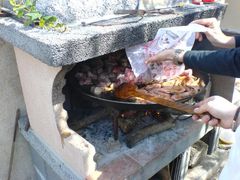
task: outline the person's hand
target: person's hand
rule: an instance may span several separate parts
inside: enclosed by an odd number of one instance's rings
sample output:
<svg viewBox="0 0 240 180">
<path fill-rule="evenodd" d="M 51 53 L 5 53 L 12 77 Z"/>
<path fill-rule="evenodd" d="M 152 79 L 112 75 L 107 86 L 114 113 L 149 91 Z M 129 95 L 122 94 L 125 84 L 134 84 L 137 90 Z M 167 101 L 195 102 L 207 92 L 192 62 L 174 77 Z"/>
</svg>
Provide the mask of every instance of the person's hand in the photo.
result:
<svg viewBox="0 0 240 180">
<path fill-rule="evenodd" d="M 237 109 L 237 106 L 233 104 L 227 100 L 219 96 L 212 96 L 202 101 L 197 104 L 195 109 L 194 112 L 200 115 L 193 115 L 193 120 L 197 120 L 201 119 L 203 122 L 208 124 L 212 126 L 220 126 L 227 129 L 232 127 L 233 121 L 234 116 Z M 214 117 L 211 117 L 205 113 L 208 113 Z"/>
<path fill-rule="evenodd" d="M 176 49 L 168 49 L 160 52 L 156 55 L 149 58 L 144 62 L 147 64 L 156 62 L 169 61 L 175 61 L 175 55 L 176 57 L 175 50 Z M 184 51 L 182 52 L 178 55 L 178 62 L 181 62 L 179 63 L 183 62 L 183 57 L 185 53 Z"/>
<path fill-rule="evenodd" d="M 222 48 L 234 48 L 235 46 L 235 38 L 232 36 L 228 36 L 223 33 L 220 27 L 220 22 L 218 22 L 216 18 L 205 18 L 207 19 L 202 19 L 196 20 L 190 23 L 194 23 L 202 25 L 208 28 L 208 29 L 205 33 L 205 34 L 207 38 L 214 46 Z M 198 41 L 202 41 L 203 37 L 201 33 L 196 33 L 196 38 Z"/>
</svg>

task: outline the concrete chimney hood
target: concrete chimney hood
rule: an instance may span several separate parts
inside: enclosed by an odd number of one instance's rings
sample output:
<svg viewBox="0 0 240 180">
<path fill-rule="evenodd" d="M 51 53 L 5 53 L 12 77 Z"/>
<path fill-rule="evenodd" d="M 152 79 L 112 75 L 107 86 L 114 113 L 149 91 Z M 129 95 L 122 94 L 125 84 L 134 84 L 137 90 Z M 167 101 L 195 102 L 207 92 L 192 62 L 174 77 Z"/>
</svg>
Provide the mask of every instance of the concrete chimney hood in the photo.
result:
<svg viewBox="0 0 240 180">
<path fill-rule="evenodd" d="M 122 1 L 118 0 L 110 1 L 105 0 L 99 1 L 93 0 L 80 3 L 76 3 L 77 0 L 63 1 L 56 1 L 38 0 L 38 6 L 40 10 L 51 15 L 59 15 L 59 18 L 65 20 L 69 30 L 64 33 L 59 33 L 52 31 L 43 30 L 36 28 L 25 27 L 20 23 L 10 18 L 0 18 L 0 37 L 30 54 L 44 63 L 56 67 L 76 63 L 94 57 L 105 54 L 137 44 L 145 42 L 152 39 L 160 27 L 165 27 L 185 25 L 195 19 L 207 17 L 215 17 L 221 19 L 225 11 L 226 6 L 222 4 L 199 6 L 171 15 L 162 15 L 150 17 L 145 17 L 137 23 L 133 23 L 122 25 L 117 25 L 105 27 L 97 26 L 81 26 L 81 22 L 85 20 L 88 15 L 91 18 L 100 16 L 101 15 L 113 14 L 113 11 L 117 9 L 135 9 L 136 3 L 135 4 L 130 0 L 126 0 Z"/>
<path fill-rule="evenodd" d="M 38 0 L 38 9 L 50 15 L 56 15 L 65 22 L 69 29 L 63 33 L 35 28 L 26 27 L 21 23 L 11 18 L 0 18 L 0 38 L 12 44 L 14 47 L 24 98 L 26 105 L 30 127 L 29 132 L 24 126 L 21 130 L 26 138 L 32 146 L 36 145 L 39 153 L 48 160 L 55 155 L 63 163 L 59 163 L 54 159 L 55 166 L 51 166 L 53 170 L 60 168 L 59 172 L 66 172 L 61 169 L 66 165 L 74 172 L 77 178 L 70 178 L 67 175 L 60 178 L 67 179 L 84 179 L 96 171 L 96 163 L 93 159 L 95 154 L 95 147 L 85 139 L 69 128 L 66 122 L 68 118 L 68 114 L 63 107 L 65 97 L 62 90 L 65 85 L 65 75 L 70 70 L 70 66 L 85 60 L 112 52 L 153 39 L 158 29 L 162 27 L 166 27 L 186 25 L 195 19 L 211 17 L 222 18 L 226 9 L 226 5 L 216 3 L 182 10 L 174 14 L 144 17 L 140 22 L 121 25 L 107 26 L 82 26 L 81 22 L 91 19 L 113 14 L 113 11 L 119 9 L 135 9 L 136 5 L 132 0 L 94 0 L 77 2 L 78 0 Z M 147 155 L 144 161 L 138 160 L 138 156 L 133 160 L 136 154 L 135 148 L 131 149 L 134 155 L 121 154 L 124 158 L 124 162 L 130 162 L 137 167 L 129 171 L 121 172 L 126 178 L 131 177 L 138 179 L 148 179 L 178 155 L 204 135 L 206 127 L 200 123 L 193 126 L 189 120 L 189 129 L 194 130 L 190 139 L 186 139 L 190 133 L 180 126 L 180 131 L 185 133 L 182 135 L 178 133 L 173 136 L 176 137 L 184 136 L 184 144 L 177 140 L 175 142 L 181 145 L 179 150 L 169 151 L 168 148 L 153 150 L 154 153 L 145 152 L 145 148 L 140 148 L 141 144 L 136 146 L 143 154 Z M 110 165 L 103 169 L 103 178 L 105 174 L 111 179 L 109 172 L 114 166 Z M 167 157 L 162 161 L 155 161 L 157 156 L 160 160 L 163 156 Z M 153 167 L 151 171 L 145 169 L 147 165 Z M 121 156 L 119 156 L 116 164 L 121 163 Z M 41 141 L 47 149 L 43 149 L 40 145 Z M 174 147 L 178 144 L 172 145 L 170 141 L 167 145 Z M 53 154 L 46 156 L 50 150 Z M 153 160 L 149 155 L 154 154 Z M 116 177 L 119 172 L 112 175 Z M 30 138 L 33 133 L 35 138 Z M 39 168 L 35 171 L 39 172 Z"/>
</svg>

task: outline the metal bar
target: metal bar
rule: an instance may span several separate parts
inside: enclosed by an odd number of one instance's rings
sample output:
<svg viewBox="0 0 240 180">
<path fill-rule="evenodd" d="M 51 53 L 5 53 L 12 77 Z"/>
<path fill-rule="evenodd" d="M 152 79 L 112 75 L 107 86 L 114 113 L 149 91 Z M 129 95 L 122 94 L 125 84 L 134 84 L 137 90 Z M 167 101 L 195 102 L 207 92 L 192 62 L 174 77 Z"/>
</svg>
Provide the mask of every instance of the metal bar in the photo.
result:
<svg viewBox="0 0 240 180">
<path fill-rule="evenodd" d="M 113 123 L 113 132 L 114 140 L 118 140 L 118 117 L 120 113 L 118 110 L 111 108 L 110 107 L 111 116 Z"/>
<path fill-rule="evenodd" d="M 127 14 L 119 17 L 112 17 L 104 19 L 102 19 L 90 22 L 84 22 L 86 21 L 81 22 L 82 27 L 83 26 L 94 25 L 100 25 L 100 23 L 102 23 L 112 20 L 116 20 L 120 18 L 121 19 L 122 18 L 126 18 L 130 16 L 131 15 Z"/>
<path fill-rule="evenodd" d="M 12 144 L 10 158 L 9 166 L 8 175 L 8 180 L 12 179 L 11 178 L 11 174 L 12 170 L 13 162 L 15 147 L 16 135 L 17 133 L 18 121 L 20 117 L 20 109 L 17 109 L 15 118 L 14 131 Z"/>
</svg>

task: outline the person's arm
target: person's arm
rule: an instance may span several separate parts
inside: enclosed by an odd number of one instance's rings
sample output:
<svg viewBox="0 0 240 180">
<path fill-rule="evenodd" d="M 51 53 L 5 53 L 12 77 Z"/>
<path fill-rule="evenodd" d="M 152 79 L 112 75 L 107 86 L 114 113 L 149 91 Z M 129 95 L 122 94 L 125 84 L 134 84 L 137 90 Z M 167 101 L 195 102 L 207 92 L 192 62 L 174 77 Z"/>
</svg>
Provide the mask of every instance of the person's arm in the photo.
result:
<svg viewBox="0 0 240 180">
<path fill-rule="evenodd" d="M 187 51 L 183 56 L 183 61 L 184 63 L 188 68 L 200 70 L 208 73 L 215 74 L 231 76 L 236 77 L 240 77 L 240 48 L 235 48 L 233 49 L 227 49 L 212 51 Z"/>
<path fill-rule="evenodd" d="M 240 35 L 236 36 L 235 37 L 235 45 L 236 47 L 240 47 Z"/>
</svg>

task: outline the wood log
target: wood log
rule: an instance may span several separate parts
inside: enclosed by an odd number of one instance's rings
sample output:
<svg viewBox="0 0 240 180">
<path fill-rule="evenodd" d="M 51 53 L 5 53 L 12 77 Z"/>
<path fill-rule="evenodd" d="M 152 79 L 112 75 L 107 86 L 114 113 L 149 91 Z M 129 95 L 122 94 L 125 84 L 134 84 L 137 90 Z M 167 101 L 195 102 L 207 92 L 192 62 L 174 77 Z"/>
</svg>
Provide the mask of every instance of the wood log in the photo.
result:
<svg viewBox="0 0 240 180">
<path fill-rule="evenodd" d="M 118 118 L 119 127 L 124 133 L 128 133 L 135 127 L 137 122 L 137 118 L 129 119 L 131 118 Z"/>
<path fill-rule="evenodd" d="M 103 108 L 105 109 L 99 111 L 96 113 L 94 113 L 94 114 L 83 118 L 70 124 L 71 129 L 72 129 L 76 131 L 93 123 L 102 118 L 107 117 L 105 116 L 109 115 L 109 110 L 107 108 Z"/>
<path fill-rule="evenodd" d="M 172 121 L 166 121 L 164 122 L 152 125 L 142 128 L 142 129 L 131 133 L 126 136 L 126 143 L 127 147 L 131 148 L 138 142 L 142 140 L 147 137 L 155 134 L 166 130 L 171 128 L 175 126 L 175 123 Z"/>
</svg>

